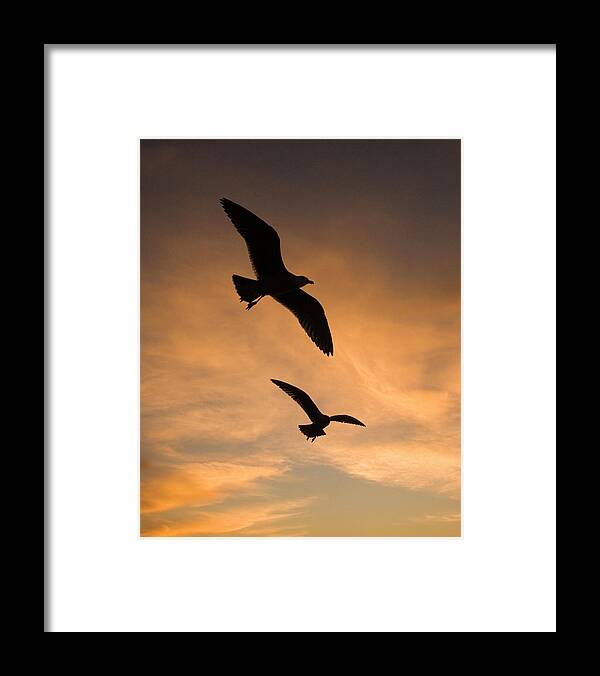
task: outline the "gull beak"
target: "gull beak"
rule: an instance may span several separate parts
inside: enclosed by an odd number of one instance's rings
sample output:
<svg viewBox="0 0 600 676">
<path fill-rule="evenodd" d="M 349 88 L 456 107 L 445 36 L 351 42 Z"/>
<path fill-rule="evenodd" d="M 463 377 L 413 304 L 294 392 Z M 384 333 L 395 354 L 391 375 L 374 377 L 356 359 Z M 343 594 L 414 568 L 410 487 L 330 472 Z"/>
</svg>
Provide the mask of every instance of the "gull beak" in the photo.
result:
<svg viewBox="0 0 600 676">
<path fill-rule="evenodd" d="M 310 280 L 309 279 L 308 284 L 313 284 L 314 286 L 314 281 Z"/>
</svg>

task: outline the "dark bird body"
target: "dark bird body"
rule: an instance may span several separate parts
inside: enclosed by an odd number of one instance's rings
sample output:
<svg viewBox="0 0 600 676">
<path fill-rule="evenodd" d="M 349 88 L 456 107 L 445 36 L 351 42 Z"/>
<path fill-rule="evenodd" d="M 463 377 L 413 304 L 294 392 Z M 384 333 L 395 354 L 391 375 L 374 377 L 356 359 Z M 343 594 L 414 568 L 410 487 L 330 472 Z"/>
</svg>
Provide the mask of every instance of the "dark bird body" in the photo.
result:
<svg viewBox="0 0 600 676">
<path fill-rule="evenodd" d="M 326 436 L 324 429 L 332 422 L 339 422 L 357 425 L 366 427 L 366 425 L 354 417 L 344 414 L 329 416 L 322 413 L 307 393 L 292 385 L 276 379 L 270 380 L 292 398 L 305 412 L 311 421 L 311 424 L 303 425 L 298 426 L 301 432 L 313 443 L 317 436 Z"/>
<path fill-rule="evenodd" d="M 318 300 L 304 291 L 301 287 L 315 283 L 303 275 L 296 275 L 288 271 L 282 259 L 280 241 L 276 230 L 250 211 L 223 197 L 221 204 L 238 232 L 245 240 L 250 260 L 257 279 L 251 279 L 233 274 L 233 283 L 241 301 L 248 303 L 247 307 L 248 311 L 265 296 L 271 296 L 295 315 L 302 327 L 317 347 L 327 355 L 333 355 L 333 344 L 330 330 L 324 310 Z"/>
</svg>

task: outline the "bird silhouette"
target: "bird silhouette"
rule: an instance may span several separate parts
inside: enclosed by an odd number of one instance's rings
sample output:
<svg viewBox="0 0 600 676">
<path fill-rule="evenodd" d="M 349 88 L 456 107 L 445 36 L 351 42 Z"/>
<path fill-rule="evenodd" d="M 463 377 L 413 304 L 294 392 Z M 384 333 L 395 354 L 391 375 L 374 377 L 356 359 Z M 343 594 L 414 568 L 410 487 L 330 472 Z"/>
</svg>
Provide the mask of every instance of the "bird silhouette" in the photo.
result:
<svg viewBox="0 0 600 676">
<path fill-rule="evenodd" d="M 292 385 L 276 379 L 270 380 L 292 398 L 304 411 L 311 420 L 311 424 L 298 426 L 304 436 L 313 443 L 317 436 L 325 436 L 326 434 L 324 430 L 332 421 L 357 425 L 365 427 L 367 426 L 357 419 L 351 416 L 342 414 L 330 416 L 323 414 L 312 400 L 309 395 L 302 390 Z"/>
<path fill-rule="evenodd" d="M 241 302 L 246 302 L 248 311 L 265 296 L 270 296 L 293 313 L 306 333 L 320 350 L 327 355 L 333 355 L 333 341 L 324 310 L 319 301 L 300 288 L 314 282 L 302 275 L 295 275 L 288 271 L 282 259 L 280 240 L 276 230 L 247 209 L 229 199 L 221 198 L 221 204 L 238 232 L 245 240 L 250 260 L 257 279 L 251 279 L 234 274 L 232 279 Z"/>
</svg>

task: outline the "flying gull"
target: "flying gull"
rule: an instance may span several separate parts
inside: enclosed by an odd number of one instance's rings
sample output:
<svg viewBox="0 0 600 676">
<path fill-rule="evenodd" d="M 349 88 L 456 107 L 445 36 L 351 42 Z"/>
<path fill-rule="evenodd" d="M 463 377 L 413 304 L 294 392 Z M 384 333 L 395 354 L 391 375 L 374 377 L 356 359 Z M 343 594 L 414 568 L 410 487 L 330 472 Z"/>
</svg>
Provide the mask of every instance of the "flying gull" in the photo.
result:
<svg viewBox="0 0 600 676">
<path fill-rule="evenodd" d="M 357 425 L 366 427 L 366 425 L 354 417 L 347 415 L 337 415 L 329 416 L 322 413 L 308 395 L 300 389 L 292 385 L 276 379 L 270 379 L 274 384 L 280 388 L 294 400 L 305 412 L 312 422 L 312 424 L 298 426 L 301 432 L 313 443 L 317 436 L 322 436 L 326 435 L 324 428 L 328 426 L 332 421 Z"/>
<path fill-rule="evenodd" d="M 250 211 L 233 201 L 223 198 L 221 204 L 235 227 L 246 243 L 251 263 L 257 279 L 250 279 L 234 274 L 232 279 L 241 302 L 246 302 L 248 311 L 265 296 L 269 295 L 293 313 L 306 333 L 321 351 L 327 355 L 333 355 L 333 342 L 324 309 L 317 299 L 305 292 L 300 287 L 315 283 L 305 276 L 292 274 L 286 268 L 281 255 L 280 239 L 275 229 Z"/>
</svg>

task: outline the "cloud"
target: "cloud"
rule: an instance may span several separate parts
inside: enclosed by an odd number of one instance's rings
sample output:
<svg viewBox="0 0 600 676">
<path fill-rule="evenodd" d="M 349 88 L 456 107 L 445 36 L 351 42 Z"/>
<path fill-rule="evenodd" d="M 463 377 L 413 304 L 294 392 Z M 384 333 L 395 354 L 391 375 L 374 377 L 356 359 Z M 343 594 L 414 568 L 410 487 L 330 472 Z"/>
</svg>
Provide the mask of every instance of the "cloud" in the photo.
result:
<svg viewBox="0 0 600 676">
<path fill-rule="evenodd" d="M 353 476 L 388 485 L 400 486 L 413 490 L 424 490 L 449 496 L 458 497 L 460 492 L 460 459 L 446 453 L 440 453 L 430 450 L 426 445 L 420 446 L 416 444 L 400 444 L 392 443 L 359 444 L 348 449 L 336 445 L 320 451 L 323 460 Z"/>
<path fill-rule="evenodd" d="M 199 511 L 177 518 L 162 516 L 148 519 L 146 527 L 142 531 L 142 536 L 182 537 L 187 536 L 243 535 L 250 536 L 275 535 L 302 535 L 306 533 L 299 527 L 291 527 L 284 522 L 300 514 L 311 502 L 310 498 L 277 501 L 269 504 L 249 505 L 226 507 L 218 511 Z"/>
<path fill-rule="evenodd" d="M 225 496 L 235 491 L 250 491 L 256 484 L 257 480 L 273 477 L 285 471 L 285 467 L 276 461 L 269 464 L 265 457 L 261 458 L 256 457 L 242 462 L 213 461 L 209 462 L 188 462 L 184 464 L 170 464 L 164 467 L 144 466 L 141 487 L 141 511 L 146 514 L 171 510 L 178 507 L 206 505 L 223 500 Z M 256 464 L 261 459 L 263 464 Z"/>
<path fill-rule="evenodd" d="M 461 515 L 458 511 L 453 513 L 441 514 L 427 514 L 419 518 L 424 521 L 430 522 L 449 523 L 456 523 L 461 521 Z"/>
</svg>

